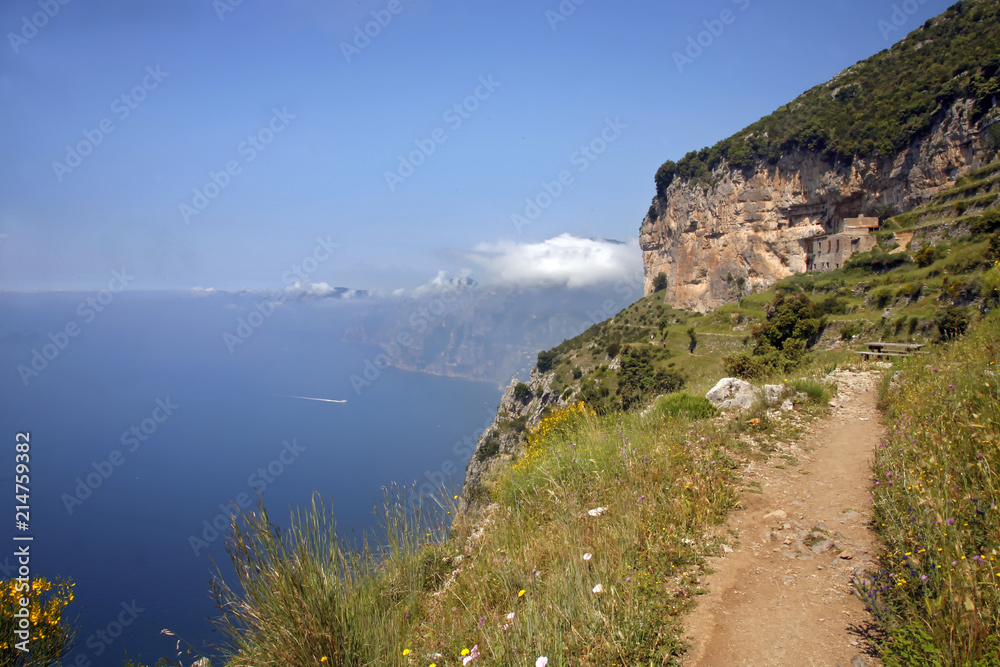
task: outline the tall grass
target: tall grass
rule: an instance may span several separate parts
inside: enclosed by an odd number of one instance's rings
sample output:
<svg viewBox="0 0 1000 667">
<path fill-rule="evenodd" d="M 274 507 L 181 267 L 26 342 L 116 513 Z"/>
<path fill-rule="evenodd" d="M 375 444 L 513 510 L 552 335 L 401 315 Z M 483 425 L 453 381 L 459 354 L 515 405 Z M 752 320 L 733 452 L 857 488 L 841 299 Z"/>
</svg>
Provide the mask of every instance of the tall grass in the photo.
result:
<svg viewBox="0 0 1000 667">
<path fill-rule="evenodd" d="M 874 524 L 885 546 L 878 571 L 857 582 L 868 606 L 887 633 L 886 665 L 1000 665 L 1000 563 L 997 559 L 1000 548 L 1000 382 L 998 359 L 1000 340 L 1000 314 L 994 312 L 964 338 L 928 356 L 907 361 L 895 383 L 883 385 L 889 431 L 874 456 Z"/>
<path fill-rule="evenodd" d="M 546 655 L 549 665 L 676 665 L 683 650 L 678 620 L 697 590 L 702 556 L 713 548 L 712 526 L 721 522 L 737 498 L 730 448 L 735 430 L 746 427 L 743 420 L 731 422 L 677 418 L 657 412 L 599 417 L 582 405 L 552 413 L 528 434 L 527 452 L 492 482 L 491 503 L 481 516 L 460 518 L 449 532 L 437 516 L 408 507 L 406 493 L 387 496 L 382 537 L 349 544 L 337 534 L 332 514 L 321 502 L 294 516 L 289 529 L 277 530 L 262 507 L 245 514 L 235 526 L 229 552 L 236 567 L 236 582 L 215 581 L 215 593 L 223 615 L 218 624 L 230 641 L 230 666 L 297 665 L 459 665 L 481 659 L 483 664 L 524 665 Z"/>
<path fill-rule="evenodd" d="M 433 545 L 443 538 L 442 527 L 429 528 L 435 517 L 410 503 L 407 493 L 387 491 L 380 535 L 382 543 L 376 546 L 368 537 L 351 544 L 337 533 L 333 512 L 315 497 L 309 509 L 295 513 L 287 530 L 281 530 L 271 522 L 263 506 L 243 514 L 234 524 L 228 550 L 236 570 L 236 586 L 232 586 L 218 575 L 213 583 L 213 592 L 222 615 L 216 624 L 229 641 L 232 658 L 228 664 L 261 667 L 268 665 L 330 665 L 339 666 L 404 664 L 397 649 L 407 626 L 407 615 L 400 611 L 413 603 L 413 598 L 441 581 L 434 573 Z"/>
<path fill-rule="evenodd" d="M 549 665 L 621 665 L 674 664 L 683 649 L 678 630 L 678 615 L 687 608 L 698 573 L 693 569 L 707 548 L 705 530 L 722 519 L 735 500 L 723 430 L 711 423 L 632 414 L 598 417 L 580 407 L 551 415 L 529 436 L 527 453 L 494 483 L 489 527 L 464 550 L 468 561 L 446 592 L 438 598 L 413 636 L 414 649 L 424 656 L 454 656 L 474 645 L 489 664 L 512 665 L 534 664 L 539 656 L 549 657 Z"/>
</svg>

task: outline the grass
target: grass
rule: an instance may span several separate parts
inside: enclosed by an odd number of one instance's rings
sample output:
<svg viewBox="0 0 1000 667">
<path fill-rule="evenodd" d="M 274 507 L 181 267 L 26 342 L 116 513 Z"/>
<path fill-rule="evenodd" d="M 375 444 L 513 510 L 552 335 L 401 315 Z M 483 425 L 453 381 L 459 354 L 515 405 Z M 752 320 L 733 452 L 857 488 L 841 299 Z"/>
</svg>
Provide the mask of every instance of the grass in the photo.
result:
<svg viewBox="0 0 1000 667">
<path fill-rule="evenodd" d="M 886 635 L 884 660 L 889 667 L 908 665 L 956 665 L 997 666 L 1000 662 L 1000 564 L 997 560 L 1000 541 L 1000 379 L 998 375 L 1000 314 L 995 313 L 978 323 L 968 336 L 925 357 L 906 361 L 898 378 L 889 373 L 881 388 L 881 401 L 886 410 L 889 433 L 877 450 L 874 465 L 874 526 L 886 548 L 881 554 L 879 571 L 856 583 Z"/>
<path fill-rule="evenodd" d="M 744 432 L 761 442 L 773 434 L 766 419 L 712 419 L 699 398 L 676 393 L 648 411 L 599 416 L 581 404 L 554 411 L 528 432 L 525 453 L 491 480 L 491 503 L 480 516 L 460 516 L 448 530 L 442 515 L 409 508 L 405 492 L 386 495 L 381 534 L 351 545 L 337 535 L 332 514 L 319 502 L 293 517 L 290 528 L 278 531 L 262 508 L 244 515 L 235 532 L 230 551 L 239 580 L 215 583 L 216 598 L 225 613 L 218 623 L 231 644 L 227 665 L 371 665 L 445 667 L 478 655 L 484 664 L 524 665 L 546 656 L 550 665 L 677 665 L 684 650 L 679 620 L 699 591 L 704 557 L 726 540 L 717 528 L 738 499 L 736 471 L 751 454 Z"/>
</svg>

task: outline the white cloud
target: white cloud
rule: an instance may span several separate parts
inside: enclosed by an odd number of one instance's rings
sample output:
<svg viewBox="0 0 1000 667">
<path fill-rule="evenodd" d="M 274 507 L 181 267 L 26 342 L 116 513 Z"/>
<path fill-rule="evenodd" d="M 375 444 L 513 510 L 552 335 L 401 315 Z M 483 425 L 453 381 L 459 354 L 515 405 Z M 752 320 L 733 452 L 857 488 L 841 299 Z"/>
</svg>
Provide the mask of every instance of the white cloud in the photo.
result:
<svg viewBox="0 0 1000 667">
<path fill-rule="evenodd" d="M 570 288 L 585 287 L 608 282 L 615 282 L 642 271 L 641 255 L 637 242 L 624 243 L 602 239 L 590 239 L 564 234 L 538 243 L 523 243 L 503 242 L 478 244 L 471 252 L 463 253 L 462 257 L 484 269 L 494 281 L 523 286 L 542 286 L 563 285 Z"/>
</svg>

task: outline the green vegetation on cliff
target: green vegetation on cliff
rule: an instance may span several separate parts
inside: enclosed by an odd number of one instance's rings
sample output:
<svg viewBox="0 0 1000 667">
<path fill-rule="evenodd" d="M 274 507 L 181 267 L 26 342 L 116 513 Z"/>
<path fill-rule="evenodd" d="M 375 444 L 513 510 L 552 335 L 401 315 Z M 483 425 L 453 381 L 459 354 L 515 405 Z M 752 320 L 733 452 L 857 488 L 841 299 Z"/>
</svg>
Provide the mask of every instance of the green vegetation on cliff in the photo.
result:
<svg viewBox="0 0 1000 667">
<path fill-rule="evenodd" d="M 1000 6 L 994 0 L 964 0 L 923 25 L 891 48 L 857 64 L 826 83 L 816 86 L 781 108 L 714 146 L 690 152 L 678 162 L 668 161 L 661 166 L 655 176 L 657 195 L 662 197 L 676 176 L 688 181 L 704 177 L 725 160 L 735 169 L 749 169 L 761 162 L 776 164 L 782 156 L 796 149 L 823 153 L 830 161 L 860 157 L 897 155 L 916 138 L 926 135 L 934 124 L 957 100 L 971 100 L 971 121 L 977 121 L 995 105 L 1000 89 Z M 988 150 L 1000 148 L 1000 129 L 996 126 L 984 138 Z"/>
</svg>

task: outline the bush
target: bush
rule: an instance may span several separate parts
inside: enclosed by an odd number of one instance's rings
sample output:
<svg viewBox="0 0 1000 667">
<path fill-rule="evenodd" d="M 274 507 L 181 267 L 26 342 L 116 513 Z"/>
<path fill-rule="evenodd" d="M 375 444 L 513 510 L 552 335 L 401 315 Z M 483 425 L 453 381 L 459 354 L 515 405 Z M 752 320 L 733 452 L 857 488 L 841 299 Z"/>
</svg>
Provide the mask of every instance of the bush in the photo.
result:
<svg viewBox="0 0 1000 667">
<path fill-rule="evenodd" d="M 935 324 L 938 330 L 941 339 L 948 340 L 956 338 L 965 334 L 968 328 L 969 322 L 968 317 L 964 308 L 953 306 L 938 310 L 935 316 Z"/>
<path fill-rule="evenodd" d="M 653 291 L 658 292 L 662 291 L 666 289 L 668 285 L 667 277 L 664 272 L 660 272 L 655 276 L 653 283 Z"/>
<path fill-rule="evenodd" d="M 653 414 L 662 417 L 669 417 L 693 419 L 702 419 L 716 416 L 719 412 L 712 403 L 703 397 L 684 392 L 676 392 L 660 398 L 656 402 L 653 409 Z"/>
<path fill-rule="evenodd" d="M 531 400 L 534 396 L 533 392 L 528 385 L 522 382 L 518 382 L 515 386 L 514 391 L 514 395 L 515 399 L 522 403 L 526 403 Z"/>
<path fill-rule="evenodd" d="M 983 213 L 983 214 L 972 219 L 971 224 L 971 230 L 973 234 L 990 234 L 996 231 L 1000 230 L 1000 209 L 993 209 Z"/>
<path fill-rule="evenodd" d="M 903 298 L 912 302 L 917 300 L 921 296 L 924 285 L 920 282 L 915 282 L 913 283 L 906 283 L 899 288 L 896 293 L 896 298 Z"/>
<path fill-rule="evenodd" d="M 0 580 L 0 631 L 2 638 L 3 649 L 0 653 L 0 664 L 21 667 L 47 667 L 66 658 L 74 645 L 77 630 L 64 616 L 65 609 L 74 598 L 72 590 L 74 584 L 68 580 L 58 579 L 51 581 L 43 577 L 35 577 L 29 583 L 19 582 L 15 579 Z M 28 599 L 27 610 L 31 619 L 31 637 L 26 644 L 31 652 L 21 652 L 13 647 L 19 640 L 14 633 L 19 626 L 19 621 L 15 614 L 22 608 L 18 600 L 23 597 Z M 22 588 L 23 584 L 29 586 L 31 591 Z"/>
<path fill-rule="evenodd" d="M 871 296 L 871 302 L 874 307 L 878 309 L 884 309 L 892 302 L 894 295 L 892 291 L 886 288 L 882 288 L 874 292 Z"/>
<path fill-rule="evenodd" d="M 635 348 L 629 347 L 621 354 L 621 367 L 618 373 L 618 392 L 623 410 L 627 410 L 653 394 L 675 392 L 684 386 L 684 378 L 677 371 L 664 369 L 656 370 L 652 364 L 651 353 L 647 347 Z"/>
<path fill-rule="evenodd" d="M 477 449 L 475 455 L 476 460 L 481 462 L 493 457 L 499 453 L 499 441 L 492 437 L 488 437 Z"/>
<path fill-rule="evenodd" d="M 544 373 L 552 369 L 556 360 L 556 355 L 551 351 L 543 351 L 538 354 L 537 361 L 537 367 L 539 372 Z"/>
<path fill-rule="evenodd" d="M 820 316 L 814 303 L 802 292 L 788 296 L 784 290 L 778 290 L 773 301 L 767 308 L 765 322 L 755 327 L 752 334 L 757 346 L 763 346 L 781 350 L 787 340 L 801 339 L 811 346 L 825 326 L 825 322 Z"/>
<path fill-rule="evenodd" d="M 621 344 L 617 342 L 613 342 L 608 344 L 605 350 L 607 357 L 614 359 L 613 358 L 617 357 L 621 349 Z"/>
<path fill-rule="evenodd" d="M 855 336 L 860 335 L 861 331 L 858 325 L 854 323 L 850 323 L 844 327 L 841 331 L 840 336 L 841 340 L 849 341 L 855 337 Z"/>
<path fill-rule="evenodd" d="M 844 269 L 858 269 L 877 274 L 884 273 L 907 263 L 910 259 L 903 253 L 889 254 L 877 247 L 875 250 L 865 253 L 856 254 L 851 256 L 844 265 Z"/>
<path fill-rule="evenodd" d="M 572 370 L 572 376 L 574 380 L 578 380 L 582 377 L 583 373 L 582 369 L 578 366 L 575 366 Z"/>
</svg>

